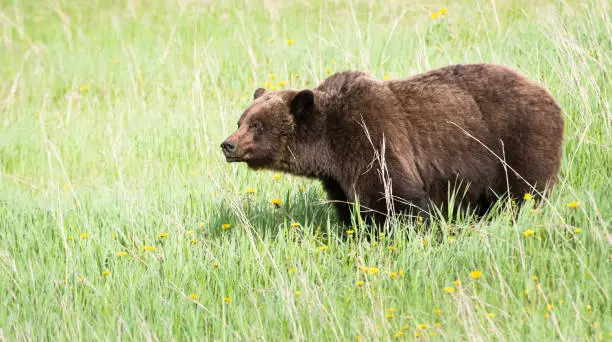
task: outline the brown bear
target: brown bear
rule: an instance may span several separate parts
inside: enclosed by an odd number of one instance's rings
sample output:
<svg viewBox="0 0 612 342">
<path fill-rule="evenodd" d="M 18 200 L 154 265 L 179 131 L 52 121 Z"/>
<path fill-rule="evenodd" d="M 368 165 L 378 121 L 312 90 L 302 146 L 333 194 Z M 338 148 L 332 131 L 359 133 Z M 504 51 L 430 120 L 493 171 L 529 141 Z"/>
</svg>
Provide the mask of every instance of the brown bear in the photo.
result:
<svg viewBox="0 0 612 342">
<path fill-rule="evenodd" d="M 520 202 L 525 193 L 542 193 L 554 184 L 562 156 L 564 122 L 560 107 L 547 90 L 506 67 L 488 64 L 470 64 L 449 66 L 402 79 L 380 81 L 360 72 L 345 71 L 332 75 L 314 89 L 270 91 L 260 88 L 255 91 L 254 100 L 238 121 L 238 129 L 220 145 L 228 162 L 245 162 L 253 169 L 270 169 L 321 180 L 330 200 L 335 204 L 339 219 L 345 224 L 351 224 L 351 203 L 358 202 L 360 210 L 379 224 L 393 213 L 406 213 L 428 218 L 431 203 L 441 208 L 448 207 L 453 190 L 460 195 L 453 205 L 453 209 L 464 209 L 483 214 L 502 196 L 509 196 Z"/>
</svg>

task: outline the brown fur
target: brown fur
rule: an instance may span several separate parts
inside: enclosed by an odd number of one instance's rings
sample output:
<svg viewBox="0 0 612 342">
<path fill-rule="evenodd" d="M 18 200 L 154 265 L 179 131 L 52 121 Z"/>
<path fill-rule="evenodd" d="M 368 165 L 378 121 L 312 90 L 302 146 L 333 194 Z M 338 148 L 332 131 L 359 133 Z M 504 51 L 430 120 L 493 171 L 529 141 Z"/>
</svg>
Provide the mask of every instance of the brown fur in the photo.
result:
<svg viewBox="0 0 612 342">
<path fill-rule="evenodd" d="M 429 212 L 429 202 L 441 207 L 448 205 L 449 189 L 462 184 L 465 195 L 461 204 L 482 212 L 487 211 L 500 195 L 507 194 L 519 200 L 525 193 L 544 190 L 554 184 L 561 160 L 564 124 L 560 108 L 548 91 L 505 67 L 486 64 L 448 66 L 404 79 L 380 81 L 360 72 L 343 72 L 332 75 L 313 90 L 267 92 L 258 88 L 252 104 L 240 118 L 238 131 L 226 140 L 224 150 L 228 161 L 245 161 L 250 167 L 277 170 L 321 180 L 330 200 L 334 201 L 340 219 L 346 224 L 350 223 L 350 203 L 358 199 L 361 206 L 374 211 L 379 223 L 389 214 L 383 179 L 387 179 L 393 196 L 395 211 L 425 214 Z M 376 160 L 376 151 L 384 157 L 386 168 L 382 174 L 380 160 Z"/>
</svg>

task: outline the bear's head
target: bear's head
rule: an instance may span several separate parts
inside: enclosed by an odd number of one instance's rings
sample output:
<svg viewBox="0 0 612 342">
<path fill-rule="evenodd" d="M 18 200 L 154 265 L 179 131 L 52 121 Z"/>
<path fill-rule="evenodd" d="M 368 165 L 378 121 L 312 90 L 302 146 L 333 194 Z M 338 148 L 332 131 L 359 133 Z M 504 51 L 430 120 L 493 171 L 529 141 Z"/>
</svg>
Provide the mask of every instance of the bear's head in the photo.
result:
<svg viewBox="0 0 612 342">
<path fill-rule="evenodd" d="M 291 167 L 292 150 L 301 131 L 308 123 L 316 110 L 314 93 L 310 90 L 295 91 L 291 90 L 268 92 L 262 88 L 255 90 L 252 103 L 241 116 L 238 122 L 238 129 L 221 144 L 222 150 L 228 162 L 246 162 L 249 167 L 256 169 L 262 168 L 286 171 L 290 171 Z"/>
</svg>

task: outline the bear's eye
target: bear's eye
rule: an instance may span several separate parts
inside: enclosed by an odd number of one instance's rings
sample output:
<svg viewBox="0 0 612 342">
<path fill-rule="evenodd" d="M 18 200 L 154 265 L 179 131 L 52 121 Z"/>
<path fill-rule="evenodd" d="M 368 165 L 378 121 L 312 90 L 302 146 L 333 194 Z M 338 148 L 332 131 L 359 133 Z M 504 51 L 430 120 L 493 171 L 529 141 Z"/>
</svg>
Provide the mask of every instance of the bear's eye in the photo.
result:
<svg viewBox="0 0 612 342">
<path fill-rule="evenodd" d="M 262 129 L 262 123 L 259 121 L 255 121 L 250 124 L 250 128 L 254 130 L 259 131 Z"/>
</svg>

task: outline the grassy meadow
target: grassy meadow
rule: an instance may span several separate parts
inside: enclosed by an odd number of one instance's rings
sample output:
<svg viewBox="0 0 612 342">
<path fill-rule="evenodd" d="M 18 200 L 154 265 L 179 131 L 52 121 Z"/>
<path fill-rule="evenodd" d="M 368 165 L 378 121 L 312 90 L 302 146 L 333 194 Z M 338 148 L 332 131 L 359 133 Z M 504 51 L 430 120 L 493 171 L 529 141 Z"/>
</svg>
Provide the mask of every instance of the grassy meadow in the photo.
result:
<svg viewBox="0 0 612 342">
<path fill-rule="evenodd" d="M 610 114 L 612 50 L 611 4 L 604 0 L 510 0 L 430 2 L 339 0 L 282 1 L 278 0 L 116 0 L 112 1 L 8 0 L 0 1 L 0 341 L 43 340 L 370 340 L 612 340 L 612 230 L 612 118 Z M 488 62 L 510 66 L 547 87 L 563 107 L 566 122 L 564 157 L 558 184 L 549 198 L 536 207 L 530 199 L 517 216 L 507 211 L 491 220 L 437 218 L 428 231 L 409 223 L 398 223 L 393 233 L 367 240 L 361 226 L 342 228 L 319 183 L 283 174 L 248 171 L 245 165 L 226 163 L 218 146 L 235 128 L 256 87 L 276 89 L 313 87 L 332 72 L 349 69 L 366 71 L 380 79 L 402 77 L 450 64 Z"/>
</svg>

